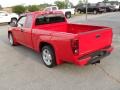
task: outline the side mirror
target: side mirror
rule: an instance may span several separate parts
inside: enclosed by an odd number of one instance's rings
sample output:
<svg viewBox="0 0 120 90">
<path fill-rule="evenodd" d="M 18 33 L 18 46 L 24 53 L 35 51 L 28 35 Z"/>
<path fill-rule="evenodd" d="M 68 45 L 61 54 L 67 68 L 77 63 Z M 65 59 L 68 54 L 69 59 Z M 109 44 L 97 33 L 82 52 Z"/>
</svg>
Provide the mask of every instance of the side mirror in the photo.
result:
<svg viewBox="0 0 120 90">
<path fill-rule="evenodd" d="M 18 26 L 15 22 L 11 22 L 10 25 L 12 27 L 17 27 Z"/>
</svg>

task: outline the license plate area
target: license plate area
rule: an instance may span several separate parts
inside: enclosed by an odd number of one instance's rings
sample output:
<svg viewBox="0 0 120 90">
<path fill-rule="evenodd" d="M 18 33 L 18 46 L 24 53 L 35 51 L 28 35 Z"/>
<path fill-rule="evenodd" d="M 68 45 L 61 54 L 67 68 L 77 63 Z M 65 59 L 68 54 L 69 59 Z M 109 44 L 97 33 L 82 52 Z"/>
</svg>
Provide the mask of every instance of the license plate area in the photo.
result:
<svg viewBox="0 0 120 90">
<path fill-rule="evenodd" d="M 97 63 L 100 63 L 100 59 L 101 59 L 106 56 L 107 56 L 107 52 L 103 51 L 98 51 L 96 52 L 91 54 L 91 58 L 92 57 L 90 61 L 89 62 L 89 63 L 93 64 Z"/>
</svg>

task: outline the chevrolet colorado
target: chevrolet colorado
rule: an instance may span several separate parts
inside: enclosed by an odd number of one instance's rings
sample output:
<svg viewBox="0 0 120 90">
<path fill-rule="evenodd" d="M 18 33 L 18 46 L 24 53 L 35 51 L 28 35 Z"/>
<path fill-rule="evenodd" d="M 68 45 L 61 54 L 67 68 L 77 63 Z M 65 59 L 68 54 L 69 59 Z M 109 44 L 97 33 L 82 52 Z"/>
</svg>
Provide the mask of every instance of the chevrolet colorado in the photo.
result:
<svg viewBox="0 0 120 90">
<path fill-rule="evenodd" d="M 111 45 L 112 41 L 112 29 L 108 27 L 100 26 L 85 25 L 79 24 L 75 24 L 67 23 L 67 21 L 63 13 L 58 11 L 50 12 L 42 12 L 38 11 L 40 12 L 36 12 L 28 13 L 23 15 L 18 19 L 17 24 L 10 24 L 13 26 L 9 28 L 8 35 L 9 41 L 12 46 L 19 44 L 21 44 L 32 49 L 41 54 L 42 60 L 47 67 L 51 68 L 55 66 L 56 65 L 61 64 L 65 62 L 68 62 L 76 64 L 80 66 L 83 66 L 89 64 L 94 64 L 100 62 L 101 59 L 111 53 L 113 49 Z"/>
</svg>

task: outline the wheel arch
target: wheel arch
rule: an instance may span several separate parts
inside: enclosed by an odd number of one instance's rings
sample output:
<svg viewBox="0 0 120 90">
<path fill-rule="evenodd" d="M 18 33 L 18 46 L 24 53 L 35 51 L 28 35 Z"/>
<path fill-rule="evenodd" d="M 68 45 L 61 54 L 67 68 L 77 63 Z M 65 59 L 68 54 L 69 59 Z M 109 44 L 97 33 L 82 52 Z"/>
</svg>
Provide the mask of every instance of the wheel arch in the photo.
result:
<svg viewBox="0 0 120 90">
<path fill-rule="evenodd" d="M 14 19 L 18 20 L 17 19 L 16 17 L 12 17 L 11 20 Z"/>
<path fill-rule="evenodd" d="M 59 56 L 56 50 L 55 46 L 54 46 L 50 43 L 43 41 L 39 43 L 39 52 L 41 52 L 42 48 L 43 47 L 47 45 L 51 47 L 53 49 L 55 56 L 57 65 L 60 64 L 62 64 L 62 62 L 59 58 Z"/>
<path fill-rule="evenodd" d="M 72 14 L 71 11 L 67 11 L 66 13 L 65 11 L 65 17 L 70 18 Z M 70 17 L 67 17 L 67 14 L 70 14 Z"/>
<path fill-rule="evenodd" d="M 47 45 L 51 47 L 54 51 L 55 53 L 55 49 L 53 45 L 47 42 L 43 41 L 39 43 L 39 51 L 41 51 L 43 47 Z"/>
<path fill-rule="evenodd" d="M 69 13 L 71 14 L 71 11 L 67 11 L 66 13 L 65 11 L 65 15 Z"/>
</svg>

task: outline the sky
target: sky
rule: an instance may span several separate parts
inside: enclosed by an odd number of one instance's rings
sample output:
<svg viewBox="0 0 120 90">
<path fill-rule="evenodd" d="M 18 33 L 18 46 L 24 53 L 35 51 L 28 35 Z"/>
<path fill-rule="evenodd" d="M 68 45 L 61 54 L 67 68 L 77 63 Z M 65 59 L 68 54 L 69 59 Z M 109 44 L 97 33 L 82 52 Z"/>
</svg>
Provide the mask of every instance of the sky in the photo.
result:
<svg viewBox="0 0 120 90">
<path fill-rule="evenodd" d="M 0 0 L 0 5 L 2 5 L 2 7 L 8 7 L 16 5 L 25 4 L 23 5 L 28 5 L 37 4 L 35 5 L 46 3 L 52 4 L 55 3 L 53 2 L 57 0 L 55 0 Z M 88 2 L 93 3 L 99 2 L 104 0 L 88 0 Z M 75 5 L 77 4 L 79 0 L 68 0 L 71 2 Z M 60 0 L 58 1 L 62 1 L 64 0 Z M 119 0 L 119 1 L 120 1 L 120 0 Z"/>
</svg>

